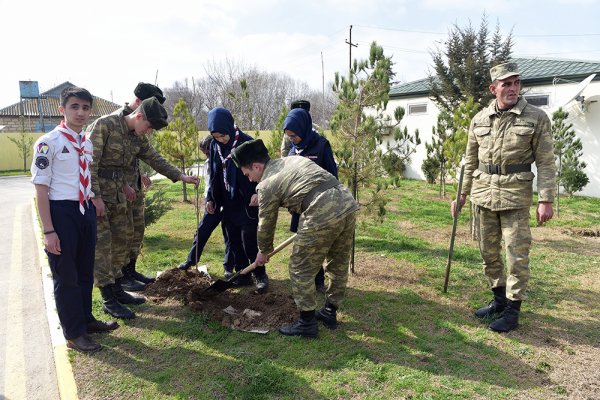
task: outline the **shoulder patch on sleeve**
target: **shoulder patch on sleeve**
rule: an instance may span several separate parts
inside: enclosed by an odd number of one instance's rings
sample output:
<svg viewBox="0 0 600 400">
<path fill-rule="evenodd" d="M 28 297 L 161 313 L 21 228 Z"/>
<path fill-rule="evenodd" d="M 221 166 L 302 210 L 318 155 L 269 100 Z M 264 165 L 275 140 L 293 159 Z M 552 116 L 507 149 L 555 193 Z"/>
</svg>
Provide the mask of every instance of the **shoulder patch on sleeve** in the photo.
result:
<svg viewBox="0 0 600 400">
<path fill-rule="evenodd" d="M 49 145 L 44 142 L 40 142 L 37 146 L 37 153 L 40 154 L 48 154 L 49 150 Z"/>
<path fill-rule="evenodd" d="M 40 169 L 44 169 L 48 167 L 49 165 L 49 161 L 47 157 L 43 156 L 38 156 L 35 161 L 35 165 Z"/>
</svg>

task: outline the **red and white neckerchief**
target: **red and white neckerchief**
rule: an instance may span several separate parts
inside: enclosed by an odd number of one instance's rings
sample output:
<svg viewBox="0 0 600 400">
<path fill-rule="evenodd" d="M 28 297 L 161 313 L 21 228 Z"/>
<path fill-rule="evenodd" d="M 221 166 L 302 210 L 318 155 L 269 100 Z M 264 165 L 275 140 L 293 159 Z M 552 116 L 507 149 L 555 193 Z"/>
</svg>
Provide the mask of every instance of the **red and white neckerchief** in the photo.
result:
<svg viewBox="0 0 600 400">
<path fill-rule="evenodd" d="M 59 125 L 58 129 L 69 141 L 79 156 L 79 208 L 81 213 L 85 215 L 84 203 L 90 200 L 91 187 L 91 183 L 89 165 L 87 159 L 86 154 L 93 154 L 90 150 L 86 148 L 86 140 L 84 135 L 78 134 L 67 126 L 63 120 Z"/>
<path fill-rule="evenodd" d="M 227 161 L 231 159 L 231 153 L 236 147 L 239 137 L 239 131 L 238 127 L 234 125 L 235 131 L 235 135 L 231 150 L 228 156 L 224 158 L 222 154 L 221 149 L 219 145 L 217 145 L 218 152 L 222 163 L 222 167 L 223 177 L 225 188 L 228 192 L 229 190 L 229 183 L 227 182 L 226 173 L 227 167 L 226 169 L 227 163 Z"/>
</svg>

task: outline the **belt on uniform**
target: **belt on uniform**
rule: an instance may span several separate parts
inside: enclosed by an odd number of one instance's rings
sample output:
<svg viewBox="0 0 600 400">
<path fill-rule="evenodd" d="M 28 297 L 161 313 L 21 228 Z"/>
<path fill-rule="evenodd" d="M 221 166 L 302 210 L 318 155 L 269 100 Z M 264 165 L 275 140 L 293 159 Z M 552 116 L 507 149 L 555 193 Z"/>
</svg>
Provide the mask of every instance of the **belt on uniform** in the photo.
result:
<svg viewBox="0 0 600 400">
<path fill-rule="evenodd" d="M 100 168 L 99 170 L 98 168 L 98 176 L 106 179 L 110 179 L 114 180 L 119 179 L 123 177 L 123 171 L 121 170 L 108 169 L 104 168 Z"/>
<path fill-rule="evenodd" d="M 489 164 L 485 164 L 480 162 L 478 169 L 483 172 L 490 174 L 506 175 L 509 174 L 523 172 L 531 172 L 531 164 L 515 164 L 509 165 Z"/>
<path fill-rule="evenodd" d="M 321 183 L 311 189 L 305 197 L 302 202 L 301 207 L 303 213 L 308 207 L 317 195 L 331 188 L 338 186 L 340 183 L 336 178 L 332 177 L 332 178 Z"/>
</svg>

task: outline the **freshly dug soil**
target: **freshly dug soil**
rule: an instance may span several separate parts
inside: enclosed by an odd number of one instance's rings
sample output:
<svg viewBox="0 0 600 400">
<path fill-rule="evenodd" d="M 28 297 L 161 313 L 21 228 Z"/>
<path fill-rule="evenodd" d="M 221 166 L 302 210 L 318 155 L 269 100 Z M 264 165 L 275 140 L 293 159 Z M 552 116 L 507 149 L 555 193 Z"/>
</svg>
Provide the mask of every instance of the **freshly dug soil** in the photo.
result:
<svg viewBox="0 0 600 400">
<path fill-rule="evenodd" d="M 167 299 L 181 301 L 183 305 L 188 305 L 192 310 L 206 314 L 212 319 L 218 321 L 224 326 L 232 329 L 262 333 L 278 328 L 282 325 L 289 324 L 297 318 L 298 312 L 295 304 L 289 292 L 277 292 L 272 285 L 269 292 L 263 295 L 255 294 L 253 286 L 230 289 L 212 296 L 204 296 L 203 290 L 213 283 L 212 279 L 194 269 L 183 271 L 176 268 L 163 272 L 143 293 L 151 300 L 159 303 Z"/>
</svg>

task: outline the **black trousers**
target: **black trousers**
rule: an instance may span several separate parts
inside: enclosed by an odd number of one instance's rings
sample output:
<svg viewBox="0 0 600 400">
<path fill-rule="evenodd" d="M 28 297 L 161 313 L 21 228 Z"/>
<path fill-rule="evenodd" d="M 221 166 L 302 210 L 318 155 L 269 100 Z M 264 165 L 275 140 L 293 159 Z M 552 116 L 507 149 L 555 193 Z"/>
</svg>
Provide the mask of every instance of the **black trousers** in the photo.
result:
<svg viewBox="0 0 600 400">
<path fill-rule="evenodd" d="M 90 200 L 85 211 L 85 215 L 81 214 L 78 201 L 61 201 L 50 201 L 50 210 L 54 229 L 60 241 L 61 254 L 57 255 L 47 252 L 54 283 L 54 295 L 59 318 L 66 339 L 73 339 L 86 333 L 86 323 L 94 320 L 92 313 L 92 302 L 93 274 L 96 238 L 96 209 Z"/>
<path fill-rule="evenodd" d="M 233 255 L 235 262 L 235 270 L 240 271 L 255 261 L 258 252 L 257 237 L 257 225 L 253 223 L 249 224 L 238 225 L 226 219 L 224 219 L 222 223 L 229 241 L 230 246 L 230 250 Z M 265 272 L 265 266 L 255 268 L 254 272 L 261 273 Z"/>
<path fill-rule="evenodd" d="M 195 265 L 198 263 L 204 248 L 212 233 L 222 221 L 222 211 L 216 211 L 212 215 L 205 210 L 203 217 L 197 228 L 192 245 L 185 263 L 191 266 Z M 228 237 L 223 226 L 222 230 L 224 238 L 225 250 L 224 269 L 231 272 L 234 268 L 234 258 L 231 252 Z"/>
</svg>

